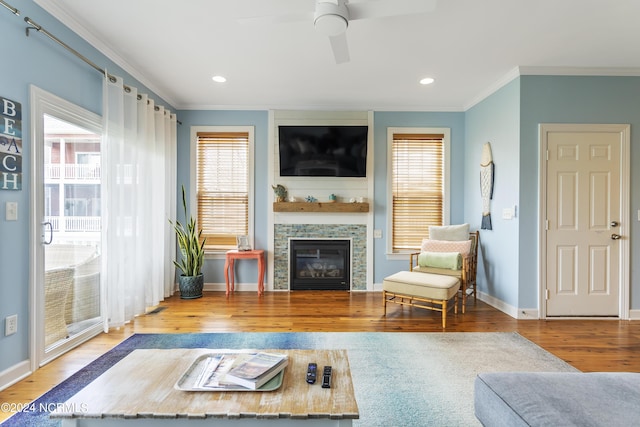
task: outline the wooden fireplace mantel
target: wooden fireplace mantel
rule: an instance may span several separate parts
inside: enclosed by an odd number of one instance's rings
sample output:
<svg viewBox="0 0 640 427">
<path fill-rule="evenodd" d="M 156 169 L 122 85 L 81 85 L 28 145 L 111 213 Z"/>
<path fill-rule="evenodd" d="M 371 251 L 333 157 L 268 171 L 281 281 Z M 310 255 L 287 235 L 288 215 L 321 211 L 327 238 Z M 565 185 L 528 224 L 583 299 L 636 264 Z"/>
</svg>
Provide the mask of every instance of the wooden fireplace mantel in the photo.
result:
<svg viewBox="0 0 640 427">
<path fill-rule="evenodd" d="M 333 202 L 273 202 L 273 212 L 334 212 L 343 213 L 354 212 L 358 213 L 369 212 L 369 203 L 365 202 L 357 203 Z"/>
</svg>

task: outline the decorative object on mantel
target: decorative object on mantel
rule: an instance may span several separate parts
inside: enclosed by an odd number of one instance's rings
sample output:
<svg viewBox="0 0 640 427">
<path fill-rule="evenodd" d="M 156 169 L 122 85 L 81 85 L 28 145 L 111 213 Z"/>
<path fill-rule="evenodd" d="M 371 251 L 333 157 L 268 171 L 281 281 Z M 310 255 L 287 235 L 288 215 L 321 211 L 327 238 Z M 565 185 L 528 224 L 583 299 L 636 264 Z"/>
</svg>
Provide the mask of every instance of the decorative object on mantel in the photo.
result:
<svg viewBox="0 0 640 427">
<path fill-rule="evenodd" d="M 314 197 L 310 195 L 309 195 L 305 198 L 306 202 L 310 203 L 317 202 L 317 199 Z"/>
<path fill-rule="evenodd" d="M 296 202 L 297 200 L 298 199 L 294 196 L 289 196 L 288 198 L 288 202 Z"/>
<path fill-rule="evenodd" d="M 336 202 L 337 198 L 337 196 L 333 193 L 329 195 L 329 201 L 332 202 Z"/>
<path fill-rule="evenodd" d="M 206 238 L 201 238 L 202 230 L 197 228 L 196 220 L 188 214 L 186 200 L 185 189 L 182 185 L 182 202 L 186 223 L 186 227 L 178 221 L 174 222 L 170 220 L 169 221 L 173 226 L 175 231 L 179 248 L 182 256 L 180 262 L 174 261 L 174 265 L 183 272 L 179 277 L 180 298 L 184 299 L 193 299 L 202 297 L 203 283 L 203 275 L 201 271 L 204 258 L 204 247 Z"/>
<path fill-rule="evenodd" d="M 482 214 L 481 229 L 492 230 L 490 211 L 490 199 L 492 199 L 494 180 L 494 164 L 492 158 L 492 153 L 490 143 L 486 142 L 483 147 L 480 168 L 480 183 L 483 208 Z"/>
<path fill-rule="evenodd" d="M 350 204 L 351 203 L 355 203 L 356 201 L 357 200 L 353 197 L 349 199 Z"/>
<path fill-rule="evenodd" d="M 275 186 L 272 185 L 276 198 L 276 202 L 283 202 L 286 200 L 287 196 L 287 190 L 283 185 L 279 184 Z"/>
</svg>

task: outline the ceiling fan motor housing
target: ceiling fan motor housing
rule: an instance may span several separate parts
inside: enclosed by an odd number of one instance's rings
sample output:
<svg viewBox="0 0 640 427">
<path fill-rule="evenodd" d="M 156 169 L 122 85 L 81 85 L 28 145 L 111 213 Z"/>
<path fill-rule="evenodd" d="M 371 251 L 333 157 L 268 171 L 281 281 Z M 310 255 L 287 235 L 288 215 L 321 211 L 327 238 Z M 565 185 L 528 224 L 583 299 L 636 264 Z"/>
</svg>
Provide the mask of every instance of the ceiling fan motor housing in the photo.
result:
<svg viewBox="0 0 640 427">
<path fill-rule="evenodd" d="M 327 36 L 335 36 L 344 33 L 348 27 L 349 15 L 345 0 L 339 0 L 337 1 L 317 1 L 314 17 L 314 26 L 318 31 Z"/>
</svg>

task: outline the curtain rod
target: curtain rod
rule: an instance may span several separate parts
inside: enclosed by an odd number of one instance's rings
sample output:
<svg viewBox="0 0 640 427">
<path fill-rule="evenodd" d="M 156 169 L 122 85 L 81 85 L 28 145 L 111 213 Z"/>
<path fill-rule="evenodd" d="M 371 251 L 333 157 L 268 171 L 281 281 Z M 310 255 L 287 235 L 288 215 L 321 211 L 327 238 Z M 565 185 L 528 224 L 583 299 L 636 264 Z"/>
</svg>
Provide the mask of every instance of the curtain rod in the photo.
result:
<svg viewBox="0 0 640 427">
<path fill-rule="evenodd" d="M 11 6 L 3 0 L 0 0 L 0 4 L 12 12 L 14 15 L 19 16 L 20 13 L 18 9 Z"/>
<path fill-rule="evenodd" d="M 69 51 L 89 65 L 96 70 L 100 72 L 105 75 L 111 79 L 114 76 L 108 76 L 105 70 L 104 70 L 62 41 L 46 30 L 41 26 L 36 23 L 28 17 L 24 17 L 24 21 L 32 27 L 26 27 L 26 36 L 28 37 L 30 34 L 30 30 L 34 29 L 35 30 L 44 34 L 51 39 Z"/>
<path fill-rule="evenodd" d="M 28 17 L 24 17 L 24 21 L 31 26 L 26 28 L 26 36 L 28 37 L 32 29 L 42 33 L 72 53 L 77 57 L 107 77 L 112 82 L 116 82 L 116 77 L 110 75 L 103 69 L 62 41 L 49 32 L 40 25 L 36 23 Z M 10 7 L 2 0 L 0 2 L 6 7 Z M 125 90 L 130 91 L 130 87 L 124 85 Z M 158 106 L 155 106 L 155 111 L 159 110 Z M 178 119 L 177 124 L 182 124 Z M 140 99 L 140 95 L 138 95 L 138 99 Z"/>
</svg>

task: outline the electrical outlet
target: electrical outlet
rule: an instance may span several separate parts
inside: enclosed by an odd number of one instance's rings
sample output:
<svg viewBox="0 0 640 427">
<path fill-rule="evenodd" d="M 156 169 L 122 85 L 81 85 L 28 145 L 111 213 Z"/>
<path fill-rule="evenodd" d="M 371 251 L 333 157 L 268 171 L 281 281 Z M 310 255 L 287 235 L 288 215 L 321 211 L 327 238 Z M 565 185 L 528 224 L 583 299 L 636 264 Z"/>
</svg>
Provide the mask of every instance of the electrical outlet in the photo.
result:
<svg viewBox="0 0 640 427">
<path fill-rule="evenodd" d="M 17 328 L 18 318 L 17 314 L 15 315 L 7 316 L 5 319 L 5 336 L 8 336 L 17 333 Z"/>
<path fill-rule="evenodd" d="M 378 239 L 381 238 L 382 238 L 382 230 L 378 229 L 375 229 L 374 232 L 374 238 Z"/>
</svg>

